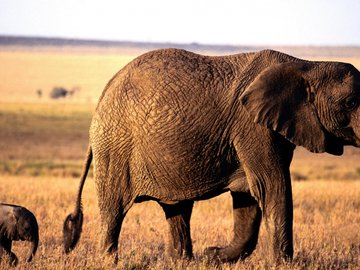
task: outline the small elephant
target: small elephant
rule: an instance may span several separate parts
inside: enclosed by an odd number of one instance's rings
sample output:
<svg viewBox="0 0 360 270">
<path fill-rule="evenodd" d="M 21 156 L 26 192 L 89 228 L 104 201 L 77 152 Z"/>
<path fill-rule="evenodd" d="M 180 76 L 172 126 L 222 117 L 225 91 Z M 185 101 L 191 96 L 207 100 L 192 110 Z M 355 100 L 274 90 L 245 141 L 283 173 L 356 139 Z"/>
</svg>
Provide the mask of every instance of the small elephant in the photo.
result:
<svg viewBox="0 0 360 270">
<path fill-rule="evenodd" d="M 178 49 L 164 49 L 150 52 L 138 57 L 117 73 L 106 86 L 100 98 L 91 123 L 89 145 L 80 184 L 75 210 L 64 220 L 64 243 L 66 253 L 74 248 L 80 236 L 83 217 L 81 202 L 82 189 L 92 160 L 94 161 L 94 176 L 96 185 L 102 225 L 102 248 L 117 258 L 118 238 L 125 215 L 134 203 L 150 200 L 156 200 L 164 211 L 170 230 L 167 253 L 174 257 L 193 257 L 190 230 L 190 219 L 194 201 L 209 198 L 230 190 L 233 201 L 234 235 L 232 240 L 226 247 L 210 247 L 205 250 L 206 256 L 224 261 L 235 261 L 249 256 L 256 247 L 261 221 L 265 223 L 269 248 L 269 259 L 274 262 L 291 260 L 293 256 L 293 210 L 291 180 L 289 168 L 295 147 L 302 146 L 315 153 L 325 152 L 336 155 L 342 155 L 345 144 L 360 147 L 360 72 L 351 64 L 335 62 L 315 62 L 302 60 L 280 52 L 270 50 L 219 57 L 205 56 Z"/>
<path fill-rule="evenodd" d="M 17 265 L 18 261 L 17 256 L 11 251 L 12 245 L 12 241 L 17 241 L 19 240 L 24 241 L 29 241 L 32 243 L 30 251 L 26 262 L 30 262 L 35 255 L 38 247 L 39 239 L 39 235 L 38 224 L 34 214 L 27 209 L 21 206 L 8 204 L 0 204 L 0 262 L 4 255 L 9 256 L 10 260 L 10 264 Z"/>
</svg>

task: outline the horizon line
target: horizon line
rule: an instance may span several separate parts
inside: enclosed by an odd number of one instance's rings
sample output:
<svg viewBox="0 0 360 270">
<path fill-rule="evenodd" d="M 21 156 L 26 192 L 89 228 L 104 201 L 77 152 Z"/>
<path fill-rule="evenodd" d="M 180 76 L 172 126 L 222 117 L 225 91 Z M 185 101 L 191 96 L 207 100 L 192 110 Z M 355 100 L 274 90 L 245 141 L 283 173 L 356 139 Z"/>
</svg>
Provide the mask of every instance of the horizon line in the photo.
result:
<svg viewBox="0 0 360 270">
<path fill-rule="evenodd" d="M 350 44 L 340 44 L 336 45 L 332 44 L 315 44 L 259 44 L 237 44 L 215 43 L 189 42 L 158 41 L 130 40 L 109 39 L 93 38 L 72 37 L 52 36 L 30 35 L 23 35 L 0 33 L 0 45 L 5 45 L 1 41 L 3 38 L 12 39 L 36 39 L 46 41 L 44 40 L 73 41 L 77 41 L 87 43 L 104 43 L 104 45 L 126 45 L 126 43 L 134 45 L 138 44 L 141 45 L 178 45 L 182 46 L 205 47 L 221 47 L 230 49 L 247 48 L 256 48 L 279 47 L 290 47 L 294 48 L 298 47 L 307 48 L 319 48 L 323 47 L 332 48 L 360 48 L 360 45 Z M 72 44 L 75 45 L 82 45 L 80 44 Z"/>
</svg>

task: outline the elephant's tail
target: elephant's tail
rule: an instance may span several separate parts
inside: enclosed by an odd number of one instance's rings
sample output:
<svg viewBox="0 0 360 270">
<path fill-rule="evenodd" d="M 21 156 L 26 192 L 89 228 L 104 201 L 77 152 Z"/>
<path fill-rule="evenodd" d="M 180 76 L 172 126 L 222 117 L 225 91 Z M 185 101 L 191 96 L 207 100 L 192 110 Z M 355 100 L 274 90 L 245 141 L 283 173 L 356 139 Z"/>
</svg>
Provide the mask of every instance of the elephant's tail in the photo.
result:
<svg viewBox="0 0 360 270">
<path fill-rule="evenodd" d="M 89 145 L 86 158 L 83 167 L 80 184 L 78 192 L 76 204 L 74 212 L 68 215 L 64 221 L 63 230 L 63 241 L 64 245 L 65 253 L 69 253 L 76 245 L 80 237 L 82 229 L 83 217 L 81 197 L 83 188 L 92 160 L 93 155 L 92 154 L 92 149 L 90 145 Z"/>
</svg>

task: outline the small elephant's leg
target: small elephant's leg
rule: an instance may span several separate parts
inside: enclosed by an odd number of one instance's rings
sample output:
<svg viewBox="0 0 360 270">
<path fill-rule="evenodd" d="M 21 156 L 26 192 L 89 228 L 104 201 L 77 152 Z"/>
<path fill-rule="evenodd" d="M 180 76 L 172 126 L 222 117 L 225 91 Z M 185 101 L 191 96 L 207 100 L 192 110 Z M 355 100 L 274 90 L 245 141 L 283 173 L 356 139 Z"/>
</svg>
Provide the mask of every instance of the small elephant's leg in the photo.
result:
<svg viewBox="0 0 360 270">
<path fill-rule="evenodd" d="M 248 193 L 232 192 L 233 204 L 234 230 L 233 238 L 229 245 L 223 248 L 214 247 L 210 247 L 205 250 L 205 254 L 209 257 L 229 262 L 245 258 L 251 254 L 255 248 L 257 243 L 261 220 L 261 210 L 256 200 Z"/>
<path fill-rule="evenodd" d="M 10 259 L 10 265 L 15 266 L 17 266 L 18 262 L 18 259 L 16 255 L 14 255 L 16 254 L 10 251 L 8 254 L 8 255 Z"/>
<path fill-rule="evenodd" d="M 167 249 L 167 254 L 174 259 L 183 257 L 188 258 L 192 258 L 193 255 L 192 250 L 192 244 L 190 230 L 190 219 L 192 211 L 193 205 L 193 201 L 184 201 L 174 204 L 168 204 L 160 203 L 165 213 L 166 218 L 168 222 L 170 231 Z"/>
<path fill-rule="evenodd" d="M 9 261 L 10 265 L 15 266 L 18 264 L 18 259 L 16 255 L 11 250 L 12 244 L 12 240 L 11 240 L 7 238 L 1 238 L 0 249 L 0 263 L 4 256 L 4 255 L 9 257 Z"/>
</svg>

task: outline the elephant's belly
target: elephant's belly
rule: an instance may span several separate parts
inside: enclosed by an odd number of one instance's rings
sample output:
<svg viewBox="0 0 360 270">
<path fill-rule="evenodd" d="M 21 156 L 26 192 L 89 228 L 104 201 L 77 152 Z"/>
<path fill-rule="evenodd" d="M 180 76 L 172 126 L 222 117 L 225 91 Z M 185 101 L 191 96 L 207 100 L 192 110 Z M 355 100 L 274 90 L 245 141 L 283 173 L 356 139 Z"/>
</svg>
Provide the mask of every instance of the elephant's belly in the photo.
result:
<svg viewBox="0 0 360 270">
<path fill-rule="evenodd" d="M 213 194 L 219 194 L 230 189 L 229 186 L 236 188 L 242 185 L 234 179 L 243 178 L 243 174 L 238 171 L 243 171 L 232 143 L 226 138 L 222 138 L 221 134 L 224 133 L 220 128 L 214 134 L 210 131 L 199 131 L 203 129 L 197 125 L 187 129 L 175 129 L 167 122 L 169 131 L 164 135 L 159 132 L 159 136 L 152 135 L 144 136 L 139 135 L 134 139 L 135 147 L 132 152 L 132 178 L 136 177 L 135 183 L 138 185 L 137 194 L 140 196 L 146 196 L 160 200 L 179 201 L 177 200 L 197 199 L 205 197 L 209 197 Z"/>
<path fill-rule="evenodd" d="M 146 179 L 145 184 L 141 186 L 137 201 L 142 201 L 151 199 L 160 201 L 167 203 L 175 202 L 185 200 L 201 200 L 214 197 L 226 191 L 245 192 L 249 190 L 243 169 L 234 164 L 231 166 L 227 164 L 226 168 L 212 171 L 212 173 L 206 173 L 201 170 L 193 170 L 189 171 L 183 170 L 172 171 L 173 167 L 169 165 L 168 170 L 159 172 L 153 170 L 153 171 L 142 174 L 142 179 Z"/>
</svg>

